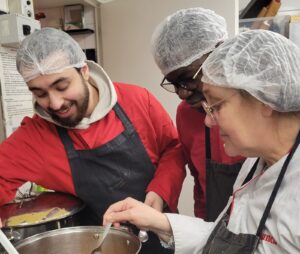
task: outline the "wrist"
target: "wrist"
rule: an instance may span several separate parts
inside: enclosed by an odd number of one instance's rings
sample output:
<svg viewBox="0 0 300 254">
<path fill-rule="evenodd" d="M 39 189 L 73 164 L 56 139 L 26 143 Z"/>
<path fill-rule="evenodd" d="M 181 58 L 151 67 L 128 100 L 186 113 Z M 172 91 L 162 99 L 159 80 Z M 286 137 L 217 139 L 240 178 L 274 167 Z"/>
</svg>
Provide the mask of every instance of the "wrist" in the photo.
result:
<svg viewBox="0 0 300 254">
<path fill-rule="evenodd" d="M 168 240 L 168 241 L 161 239 L 160 240 L 161 245 L 165 248 L 167 249 L 171 249 L 174 250 L 175 248 L 174 236 L 172 235 L 171 235 Z"/>
<path fill-rule="evenodd" d="M 172 235 L 172 231 L 171 226 L 169 222 L 168 217 L 163 213 L 159 213 L 157 219 L 155 220 L 155 224 L 153 226 L 153 231 L 157 231 L 159 235 L 161 233 L 166 235 L 168 236 Z"/>
<path fill-rule="evenodd" d="M 169 222 L 168 218 L 165 213 L 160 213 L 159 217 L 157 218 L 156 223 L 152 229 L 153 232 L 159 237 L 161 244 L 164 248 L 173 249 L 174 249 L 174 239 L 171 226 Z"/>
</svg>

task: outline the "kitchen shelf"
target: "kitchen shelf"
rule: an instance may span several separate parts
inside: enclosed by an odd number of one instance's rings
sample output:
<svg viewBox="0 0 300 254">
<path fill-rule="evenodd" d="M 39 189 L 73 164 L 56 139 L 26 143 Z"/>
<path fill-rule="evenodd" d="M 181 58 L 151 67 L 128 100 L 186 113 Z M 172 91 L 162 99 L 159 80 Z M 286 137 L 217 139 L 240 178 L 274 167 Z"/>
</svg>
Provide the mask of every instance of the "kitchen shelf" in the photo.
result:
<svg viewBox="0 0 300 254">
<path fill-rule="evenodd" d="M 62 7 L 66 5 L 78 4 L 82 4 L 86 6 L 90 6 L 95 7 L 99 6 L 99 2 L 96 0 L 33 0 L 33 5 L 35 9 L 44 9 L 51 8 Z M 1 1 L 3 0 L 0 0 Z"/>
<path fill-rule="evenodd" d="M 84 34 L 90 34 L 94 33 L 94 30 L 86 28 L 87 29 L 79 29 L 65 30 L 65 32 L 71 35 Z"/>
<path fill-rule="evenodd" d="M 251 0 L 241 12 L 239 15 L 239 19 L 243 19 L 256 18 L 262 8 L 269 5 L 272 1 L 270 0 Z"/>
</svg>

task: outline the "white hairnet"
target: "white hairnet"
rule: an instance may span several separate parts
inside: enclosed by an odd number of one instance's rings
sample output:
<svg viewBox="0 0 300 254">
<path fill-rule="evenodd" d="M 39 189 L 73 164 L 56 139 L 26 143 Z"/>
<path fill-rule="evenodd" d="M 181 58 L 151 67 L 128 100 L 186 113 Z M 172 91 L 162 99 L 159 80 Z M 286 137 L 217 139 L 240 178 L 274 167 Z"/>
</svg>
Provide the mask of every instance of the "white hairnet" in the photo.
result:
<svg viewBox="0 0 300 254">
<path fill-rule="evenodd" d="M 253 30 L 244 32 L 233 38 L 226 41 L 217 48 L 206 60 L 203 65 L 203 74 L 202 81 L 206 83 L 218 86 L 245 90 L 260 101 L 268 105 L 275 110 L 282 112 L 300 111 L 300 48 L 280 34 L 264 30 Z"/>
<path fill-rule="evenodd" d="M 60 30 L 52 28 L 45 28 L 35 31 L 24 39 L 17 53 L 16 62 L 18 70 L 26 82 L 27 82 L 41 75 L 59 73 L 63 71 L 67 68 L 75 67 L 80 68 L 84 66 L 86 58 L 84 53 L 76 41 L 66 33 Z"/>
<path fill-rule="evenodd" d="M 169 16 L 158 25 L 152 36 L 152 54 L 158 66 L 164 75 L 182 67 L 186 67 L 196 60 L 200 58 L 205 54 L 213 50 L 217 44 L 227 38 L 226 23 L 225 19 L 214 12 L 210 10 L 201 8 L 191 8 L 180 10 Z"/>
</svg>

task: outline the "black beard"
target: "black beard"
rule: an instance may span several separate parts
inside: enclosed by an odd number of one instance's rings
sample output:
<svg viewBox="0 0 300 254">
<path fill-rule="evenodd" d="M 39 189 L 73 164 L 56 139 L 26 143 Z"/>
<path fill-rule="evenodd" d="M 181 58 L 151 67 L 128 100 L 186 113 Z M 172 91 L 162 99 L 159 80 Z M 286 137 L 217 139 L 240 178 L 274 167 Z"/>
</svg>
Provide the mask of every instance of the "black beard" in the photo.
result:
<svg viewBox="0 0 300 254">
<path fill-rule="evenodd" d="M 87 87 L 83 82 L 84 89 L 83 94 L 84 96 L 82 100 L 78 102 L 76 101 L 72 101 L 70 105 L 73 105 L 77 106 L 78 111 L 76 117 L 74 118 L 60 118 L 60 117 L 56 115 L 54 111 L 50 109 L 48 109 L 48 112 L 53 120 L 63 126 L 68 127 L 75 127 L 84 117 L 87 111 L 89 100 L 90 95 Z"/>
</svg>

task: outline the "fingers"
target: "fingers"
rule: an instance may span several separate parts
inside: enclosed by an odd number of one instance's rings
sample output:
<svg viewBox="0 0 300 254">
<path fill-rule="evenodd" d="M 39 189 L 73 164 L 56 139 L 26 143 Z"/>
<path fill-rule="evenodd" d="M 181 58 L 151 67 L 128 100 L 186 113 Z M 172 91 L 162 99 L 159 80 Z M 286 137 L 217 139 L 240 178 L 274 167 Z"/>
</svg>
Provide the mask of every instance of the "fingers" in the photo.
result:
<svg viewBox="0 0 300 254">
<path fill-rule="evenodd" d="M 155 209 L 156 210 L 161 212 L 163 209 L 164 202 L 162 198 L 157 194 L 154 192 L 149 192 L 148 194 L 147 192 L 146 198 L 144 203 L 149 206 Z"/>
<path fill-rule="evenodd" d="M 110 222 L 112 222 L 114 225 L 119 226 L 120 223 L 128 222 L 134 224 L 134 218 L 132 218 L 132 214 L 130 210 L 125 210 L 127 211 L 116 212 L 112 212 L 106 217 L 104 217 L 104 223 L 106 224 Z"/>
<path fill-rule="evenodd" d="M 138 201 L 132 198 L 126 198 L 126 199 L 115 203 L 110 206 L 105 213 L 103 217 L 103 224 L 105 225 L 110 222 L 112 222 L 115 226 L 119 226 L 120 221 L 121 222 L 125 222 L 126 221 L 131 222 L 132 218 L 131 212 L 130 210 L 141 203 L 141 202 Z"/>
<path fill-rule="evenodd" d="M 114 204 L 113 204 L 108 208 L 103 217 L 103 224 L 105 225 L 111 222 L 116 226 L 119 226 L 121 222 L 128 222 L 136 226 L 141 229 L 154 231 L 161 231 L 161 230 L 169 232 L 171 229 L 167 218 L 164 214 L 157 210 L 143 203 L 131 198 L 127 198 Z M 154 195 L 149 195 L 149 199 L 153 200 L 150 202 L 156 206 L 157 201 L 161 202 L 161 198 L 157 199 L 155 198 L 159 197 L 155 192 Z M 150 198 L 150 197 L 154 197 L 154 199 Z"/>
</svg>

